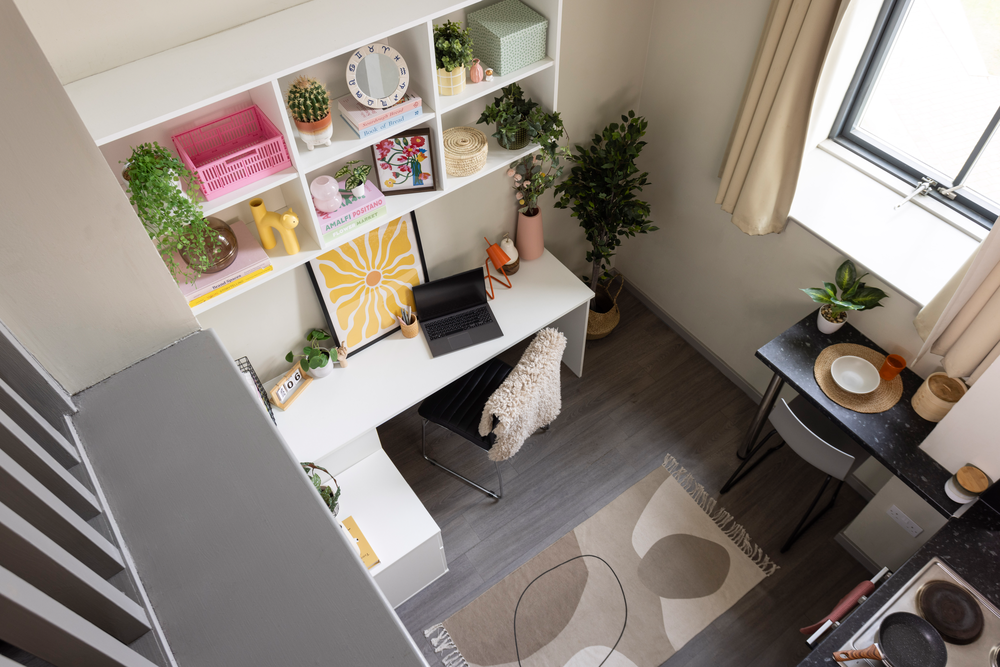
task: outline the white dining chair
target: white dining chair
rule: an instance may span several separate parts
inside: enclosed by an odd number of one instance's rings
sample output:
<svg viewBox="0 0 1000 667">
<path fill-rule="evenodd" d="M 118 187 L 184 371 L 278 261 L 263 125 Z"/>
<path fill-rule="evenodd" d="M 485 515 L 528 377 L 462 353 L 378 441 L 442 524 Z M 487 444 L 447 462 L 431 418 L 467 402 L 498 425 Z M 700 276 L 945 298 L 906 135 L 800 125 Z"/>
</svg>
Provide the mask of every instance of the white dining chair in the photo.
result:
<svg viewBox="0 0 1000 667">
<path fill-rule="evenodd" d="M 770 438 L 777 435 L 782 441 L 768 450 L 744 472 L 743 469 L 750 460 L 750 456 L 740 465 L 722 488 L 719 494 L 724 494 L 772 453 L 786 444 L 799 456 L 808 463 L 826 474 L 826 478 L 805 514 L 780 550 L 785 553 L 799 537 L 833 506 L 846 478 L 866 457 L 864 450 L 839 428 L 804 398 L 797 396 L 790 404 L 781 398 L 775 405 L 768 418 L 775 429 L 768 433 L 754 451 L 759 451 Z M 811 516 L 833 478 L 839 480 L 829 501 L 819 512 Z"/>
</svg>

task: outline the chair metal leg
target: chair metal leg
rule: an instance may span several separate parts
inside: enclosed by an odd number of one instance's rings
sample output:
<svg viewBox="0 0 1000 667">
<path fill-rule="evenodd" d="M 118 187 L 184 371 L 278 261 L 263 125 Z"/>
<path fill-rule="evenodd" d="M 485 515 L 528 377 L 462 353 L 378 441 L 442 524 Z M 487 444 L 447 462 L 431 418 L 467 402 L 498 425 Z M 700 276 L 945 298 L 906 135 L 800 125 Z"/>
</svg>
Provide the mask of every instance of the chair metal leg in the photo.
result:
<svg viewBox="0 0 1000 667">
<path fill-rule="evenodd" d="M 751 449 L 736 469 L 732 475 L 723 486 L 720 491 L 720 495 L 729 491 L 735 484 L 741 480 L 769 456 L 784 445 L 783 441 L 772 447 L 753 463 L 744 472 L 743 470 L 751 461 L 754 455 L 766 444 L 769 439 L 777 434 L 776 430 L 771 430 L 764 438 Z"/>
<path fill-rule="evenodd" d="M 836 487 L 827 505 L 809 520 L 810 515 L 818 503 L 833 476 L 827 475 L 820 489 L 809 508 L 803 516 L 799 523 L 780 550 L 781 554 L 787 552 L 795 541 L 833 506 L 844 483 L 842 479 Z"/>
<path fill-rule="evenodd" d="M 430 463 L 467 483 L 487 495 L 498 500 L 502 498 L 503 492 L 502 474 L 499 466 L 499 462 L 495 462 L 495 466 L 499 485 L 499 492 L 494 492 L 482 486 L 431 458 L 426 453 L 426 427 L 429 422 L 427 419 L 422 419 L 422 456 Z"/>
</svg>

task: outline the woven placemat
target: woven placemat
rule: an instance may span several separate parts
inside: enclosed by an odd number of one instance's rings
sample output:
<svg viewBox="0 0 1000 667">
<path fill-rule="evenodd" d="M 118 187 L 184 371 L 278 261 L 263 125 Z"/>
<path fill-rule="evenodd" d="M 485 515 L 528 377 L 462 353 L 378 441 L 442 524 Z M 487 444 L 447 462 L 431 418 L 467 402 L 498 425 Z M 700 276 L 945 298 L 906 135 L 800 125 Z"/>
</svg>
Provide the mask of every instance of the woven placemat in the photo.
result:
<svg viewBox="0 0 1000 667">
<path fill-rule="evenodd" d="M 837 385 L 831 374 L 831 366 L 836 359 L 845 356 L 856 356 L 870 362 L 879 370 L 885 361 L 885 355 L 860 345 L 847 343 L 830 345 L 820 353 L 814 365 L 814 376 L 820 388 L 830 399 L 842 406 L 857 412 L 869 414 L 880 413 L 890 409 L 901 399 L 903 389 L 902 378 L 899 376 L 888 382 L 881 380 L 877 389 L 868 394 L 859 395 L 846 391 Z"/>
</svg>

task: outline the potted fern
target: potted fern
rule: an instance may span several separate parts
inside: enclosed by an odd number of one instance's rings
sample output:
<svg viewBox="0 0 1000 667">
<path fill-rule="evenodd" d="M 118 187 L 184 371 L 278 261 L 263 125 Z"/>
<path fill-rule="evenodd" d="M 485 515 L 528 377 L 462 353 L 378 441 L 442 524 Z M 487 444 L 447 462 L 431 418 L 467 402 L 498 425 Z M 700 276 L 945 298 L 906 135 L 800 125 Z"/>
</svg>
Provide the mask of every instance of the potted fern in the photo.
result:
<svg viewBox="0 0 1000 667">
<path fill-rule="evenodd" d="M 354 197 L 359 198 L 365 196 L 364 187 L 371 169 L 371 165 L 361 165 L 357 167 L 352 167 L 352 165 L 359 163 L 361 160 L 350 160 L 335 173 L 335 178 L 339 179 L 346 176 L 345 187 Z"/>
<path fill-rule="evenodd" d="M 835 283 L 824 282 L 824 288 L 803 288 L 802 291 L 809 295 L 815 302 L 821 304 L 817 317 L 817 326 L 822 333 L 831 334 L 846 324 L 848 312 L 853 310 L 860 311 L 873 309 L 882 305 L 880 301 L 888 296 L 883 290 L 867 286 L 861 280 L 867 273 L 858 276 L 856 267 L 851 260 L 845 260 L 835 273 Z"/>
<path fill-rule="evenodd" d="M 463 92 L 465 87 L 465 68 L 471 64 L 473 59 L 472 46 L 473 42 L 468 28 L 463 30 L 460 24 L 449 20 L 440 25 L 434 24 L 434 39 L 438 86 L 439 94 L 443 96 L 457 95 Z"/>
<path fill-rule="evenodd" d="M 220 234 L 204 219 L 200 204 L 201 194 L 197 177 L 171 152 L 154 141 L 134 147 L 122 173 L 127 185 L 128 197 L 166 266 L 176 281 L 183 278 L 190 283 L 217 263 L 222 250 L 217 241 Z M 178 260 L 178 254 L 187 262 L 187 270 Z"/>
<path fill-rule="evenodd" d="M 501 96 L 494 99 L 493 103 L 485 108 L 477 122 L 493 124 L 496 130 L 493 134 L 501 147 L 511 150 L 522 149 L 532 140 L 555 149 L 555 141 L 564 134 L 563 124 L 558 113 L 547 113 L 540 105 L 529 98 L 525 99 L 521 88 L 516 82 L 501 89 Z"/>
<path fill-rule="evenodd" d="M 608 262 L 624 238 L 658 230 L 649 219 L 650 205 L 635 196 L 648 184 L 646 172 L 639 173 L 636 160 L 646 143 L 643 139 L 648 122 L 630 110 L 620 123 L 610 123 L 600 135 L 595 135 L 589 149 L 578 145 L 568 159 L 574 164 L 569 176 L 553 191 L 560 197 L 555 204 L 555 208 L 570 209 L 582 228 L 591 247 L 586 256 L 591 265 L 591 275 L 583 278 L 597 294 L 591 302 L 588 324 L 588 339 L 606 336 L 617 325 L 620 315 L 615 297 L 611 297 L 606 283 L 602 286 L 602 279 L 607 277 Z"/>
<path fill-rule="evenodd" d="M 332 125 L 329 94 L 323 85 L 313 78 L 298 76 L 288 91 L 286 102 L 301 139 L 311 152 L 318 145 L 331 146 Z"/>
</svg>

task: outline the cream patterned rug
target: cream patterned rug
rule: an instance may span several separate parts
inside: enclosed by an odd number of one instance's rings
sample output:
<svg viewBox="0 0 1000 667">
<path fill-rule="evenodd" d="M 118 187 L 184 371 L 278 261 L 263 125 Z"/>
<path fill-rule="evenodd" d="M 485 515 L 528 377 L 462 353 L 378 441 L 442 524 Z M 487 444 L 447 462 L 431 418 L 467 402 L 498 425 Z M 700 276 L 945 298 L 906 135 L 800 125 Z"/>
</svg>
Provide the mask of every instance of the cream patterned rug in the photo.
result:
<svg viewBox="0 0 1000 667">
<path fill-rule="evenodd" d="M 745 531 L 669 454 L 663 465 L 598 512 L 447 620 L 425 631 L 445 667 L 594 667 L 602 663 L 608 667 L 657 667 L 778 567 L 750 540 Z"/>
</svg>

